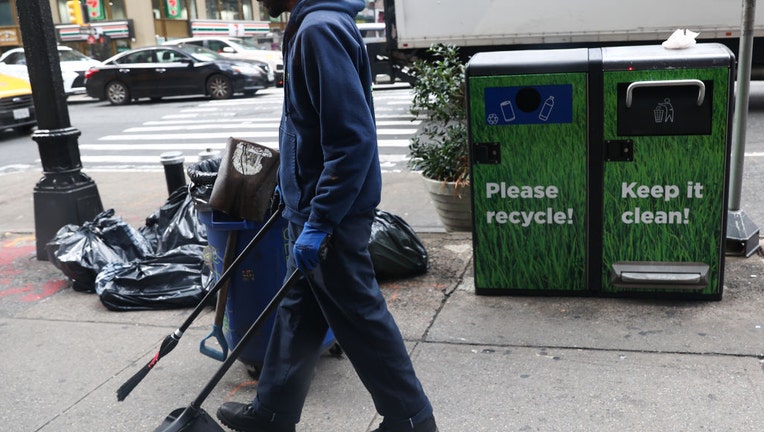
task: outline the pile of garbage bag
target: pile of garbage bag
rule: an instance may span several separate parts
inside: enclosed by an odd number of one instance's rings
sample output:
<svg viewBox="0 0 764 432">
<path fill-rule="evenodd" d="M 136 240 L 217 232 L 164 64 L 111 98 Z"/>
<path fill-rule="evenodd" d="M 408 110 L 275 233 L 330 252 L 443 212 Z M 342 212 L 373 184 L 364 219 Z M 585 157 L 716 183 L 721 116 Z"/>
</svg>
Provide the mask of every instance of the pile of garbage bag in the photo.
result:
<svg viewBox="0 0 764 432">
<path fill-rule="evenodd" d="M 108 309 L 118 311 L 153 310 L 193 307 L 199 303 L 214 282 L 209 263 L 205 259 L 209 253 L 206 228 L 197 215 L 201 211 L 210 211 L 209 200 L 221 163 L 221 158 L 205 159 L 188 167 L 186 171 L 192 183 L 176 190 L 158 210 L 147 218 L 144 226 L 135 229 L 116 216 L 114 209 L 103 211 L 92 220 L 81 225 L 66 225 L 45 245 L 49 260 L 71 280 L 73 289 L 84 292 L 94 292 Z M 378 209 L 373 223 L 369 249 L 378 278 L 398 278 L 414 276 L 426 272 L 428 268 L 427 251 L 412 228 L 400 217 Z"/>
<path fill-rule="evenodd" d="M 191 307 L 199 303 L 206 292 L 210 273 L 204 261 L 206 242 L 206 227 L 198 221 L 195 205 L 189 186 L 177 189 L 158 210 L 147 218 L 145 226 L 135 229 L 116 216 L 113 209 L 103 211 L 92 220 L 80 226 L 71 224 L 62 227 L 46 246 L 47 255 L 52 264 L 63 272 L 72 282 L 73 289 L 84 292 L 95 292 L 107 308 L 117 311 L 150 310 Z"/>
</svg>

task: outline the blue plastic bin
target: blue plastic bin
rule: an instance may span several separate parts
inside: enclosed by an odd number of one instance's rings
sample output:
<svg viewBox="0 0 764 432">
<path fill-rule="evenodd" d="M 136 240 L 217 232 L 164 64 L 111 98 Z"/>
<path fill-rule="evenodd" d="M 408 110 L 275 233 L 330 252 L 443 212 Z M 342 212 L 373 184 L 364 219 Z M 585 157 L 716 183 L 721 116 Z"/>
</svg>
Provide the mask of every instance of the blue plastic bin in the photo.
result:
<svg viewBox="0 0 764 432">
<path fill-rule="evenodd" d="M 237 344 L 282 285 L 286 275 L 287 245 L 287 220 L 279 219 L 241 263 L 230 279 L 223 328 L 225 339 L 231 349 Z M 217 280 L 223 272 L 223 260 L 229 232 L 238 230 L 236 254 L 240 254 L 255 236 L 264 224 L 242 219 L 235 219 L 220 211 L 198 211 L 200 221 L 206 226 L 208 243 L 210 245 L 213 277 Z M 261 368 L 275 318 L 271 315 L 259 332 L 249 342 L 238 359 L 258 373 Z M 331 348 L 335 342 L 334 334 L 329 330 L 324 342 L 325 349 Z"/>
</svg>

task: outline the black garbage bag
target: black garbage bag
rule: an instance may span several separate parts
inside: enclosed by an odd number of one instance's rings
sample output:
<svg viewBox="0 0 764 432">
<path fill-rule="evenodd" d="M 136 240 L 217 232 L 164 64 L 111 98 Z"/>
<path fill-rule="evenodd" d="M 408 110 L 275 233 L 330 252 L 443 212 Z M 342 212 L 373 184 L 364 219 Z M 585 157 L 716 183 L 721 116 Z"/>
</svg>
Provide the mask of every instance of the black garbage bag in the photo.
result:
<svg viewBox="0 0 764 432">
<path fill-rule="evenodd" d="M 403 219 L 398 216 L 380 209 L 376 209 L 369 242 L 369 249 L 377 278 L 398 278 L 418 275 L 427 271 L 428 265 L 428 252 L 412 228 Z"/>
<path fill-rule="evenodd" d="M 198 220 L 197 211 L 193 198 L 189 192 L 189 187 L 180 188 L 172 193 L 163 206 L 147 218 L 145 225 L 138 230 L 150 243 L 155 255 L 159 255 L 183 245 L 207 245 L 207 238 L 206 227 Z"/>
<path fill-rule="evenodd" d="M 196 306 L 206 294 L 206 288 L 210 280 L 210 272 L 203 259 L 204 245 L 184 245 L 160 255 L 143 260 L 126 263 L 115 263 L 107 266 L 99 273 L 95 283 L 95 289 L 103 305 L 112 311 L 161 310 Z"/>
<path fill-rule="evenodd" d="M 192 197 L 196 202 L 204 204 L 209 203 L 210 196 L 212 192 L 213 186 L 218 176 L 218 172 L 220 168 L 222 157 L 218 157 L 203 160 L 199 162 L 188 166 L 186 172 L 191 182 L 191 186 L 189 190 Z"/>
<path fill-rule="evenodd" d="M 92 292 L 94 288 L 95 278 L 105 265 L 112 263 L 122 263 L 145 258 L 152 253 L 151 246 L 142 234 L 126 223 L 120 218 L 114 216 L 114 210 L 110 209 L 100 213 L 91 221 L 85 223 L 81 226 L 67 225 L 61 228 L 53 239 L 46 244 L 46 250 L 52 263 L 71 279 L 75 290 L 80 291 Z"/>
<path fill-rule="evenodd" d="M 78 235 L 77 232 L 82 228 L 78 225 L 74 224 L 67 224 L 58 230 L 54 238 L 47 242 L 45 248 L 48 259 L 57 269 L 62 270 L 62 264 L 58 259 L 57 254 L 62 245 L 67 245 L 75 240 L 72 236 Z"/>
</svg>

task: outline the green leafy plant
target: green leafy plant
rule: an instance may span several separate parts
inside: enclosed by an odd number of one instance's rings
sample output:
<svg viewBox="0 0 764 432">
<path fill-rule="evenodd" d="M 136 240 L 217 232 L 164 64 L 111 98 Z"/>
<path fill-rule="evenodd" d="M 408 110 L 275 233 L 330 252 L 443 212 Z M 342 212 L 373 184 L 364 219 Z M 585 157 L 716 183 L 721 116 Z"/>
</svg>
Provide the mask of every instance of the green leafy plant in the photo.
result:
<svg viewBox="0 0 764 432">
<path fill-rule="evenodd" d="M 425 177 L 446 182 L 456 182 L 459 187 L 469 186 L 469 165 L 466 118 L 465 91 L 465 64 L 460 58 L 458 48 L 452 45 L 434 44 L 428 50 L 429 58 L 417 60 L 413 65 L 416 81 L 413 85 L 413 99 L 410 111 L 417 119 L 423 119 L 423 129 L 412 138 L 409 147 L 411 158 L 408 166 L 415 170 L 421 170 Z"/>
</svg>

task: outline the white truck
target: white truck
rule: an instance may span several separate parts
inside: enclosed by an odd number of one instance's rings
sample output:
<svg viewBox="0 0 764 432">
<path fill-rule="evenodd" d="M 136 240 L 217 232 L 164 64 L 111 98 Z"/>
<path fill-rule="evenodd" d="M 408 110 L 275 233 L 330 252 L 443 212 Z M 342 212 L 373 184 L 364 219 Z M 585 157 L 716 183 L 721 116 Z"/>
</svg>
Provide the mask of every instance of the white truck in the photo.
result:
<svg viewBox="0 0 764 432">
<path fill-rule="evenodd" d="M 699 33 L 698 42 L 711 41 L 724 43 L 737 53 L 742 20 L 743 0 L 539 0 L 525 1 L 491 0 L 384 0 L 384 15 L 387 43 L 385 51 L 397 74 L 404 73 L 413 60 L 423 56 L 426 49 L 433 43 L 452 44 L 461 47 L 462 55 L 469 56 L 476 52 L 515 49 L 585 47 L 659 43 L 665 40 L 677 29 L 686 29 Z M 764 65 L 764 51 L 759 49 L 760 42 L 755 39 L 753 65 Z M 755 36 L 764 36 L 764 20 L 756 19 Z"/>
</svg>

